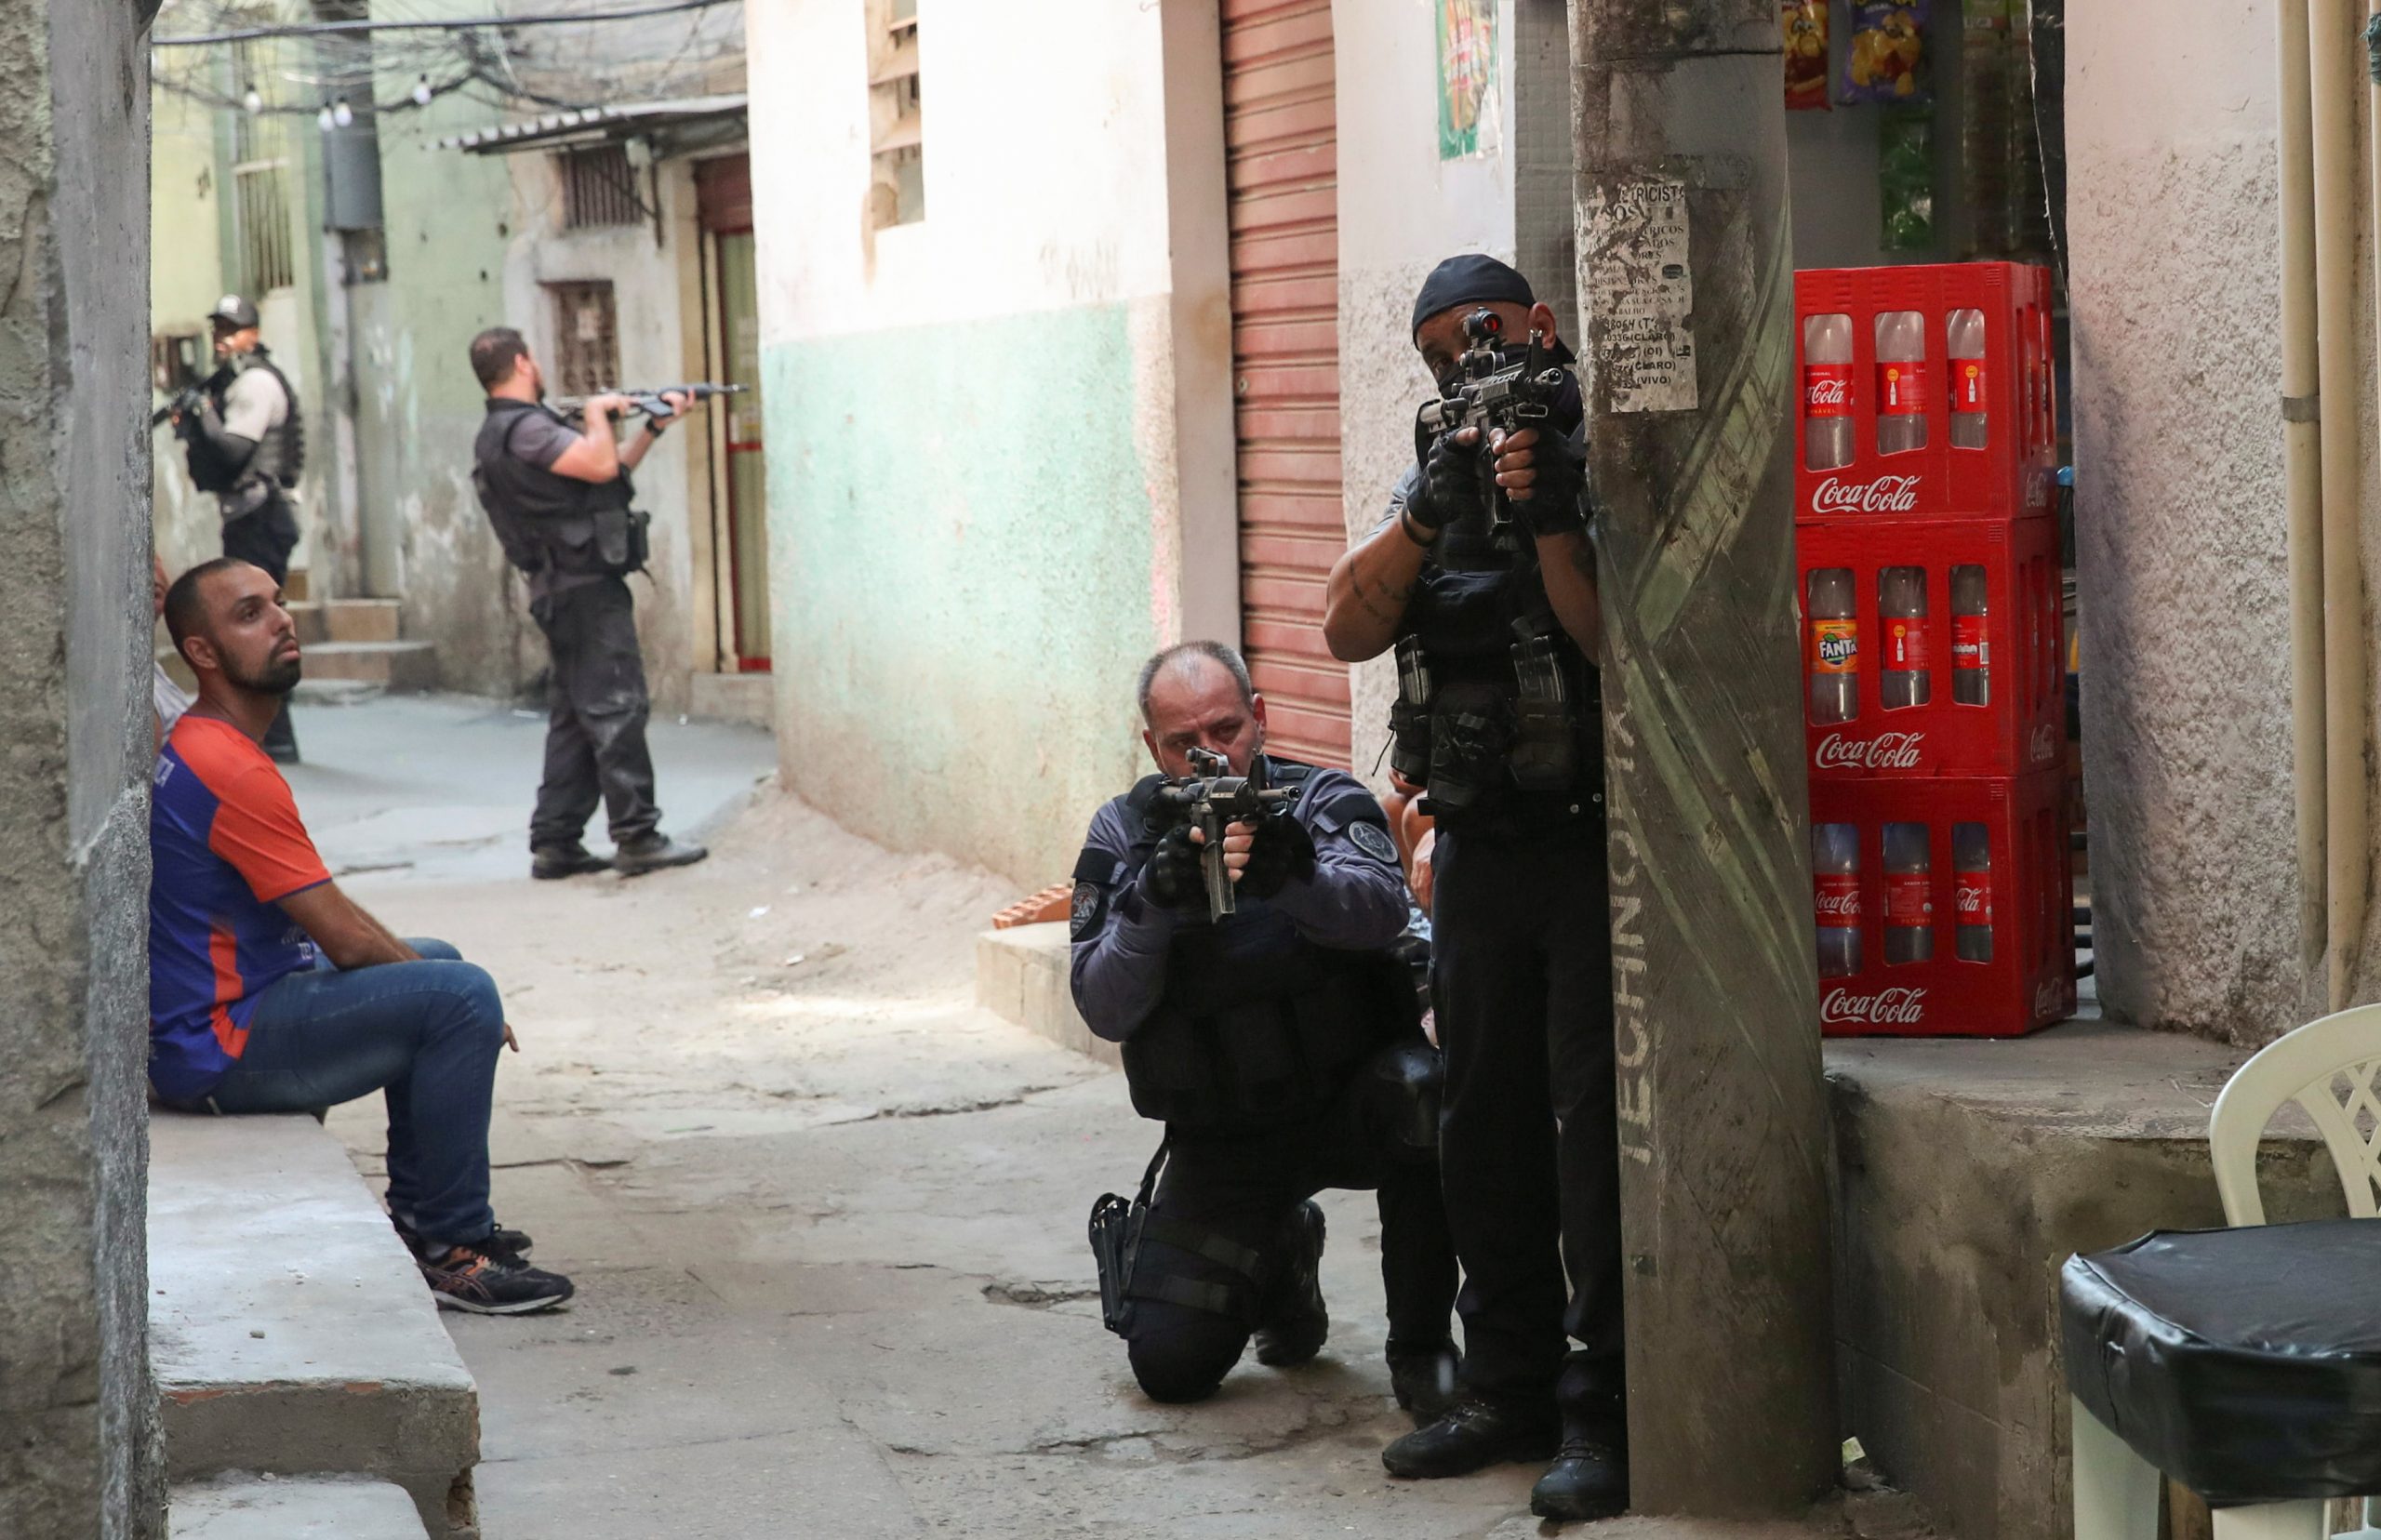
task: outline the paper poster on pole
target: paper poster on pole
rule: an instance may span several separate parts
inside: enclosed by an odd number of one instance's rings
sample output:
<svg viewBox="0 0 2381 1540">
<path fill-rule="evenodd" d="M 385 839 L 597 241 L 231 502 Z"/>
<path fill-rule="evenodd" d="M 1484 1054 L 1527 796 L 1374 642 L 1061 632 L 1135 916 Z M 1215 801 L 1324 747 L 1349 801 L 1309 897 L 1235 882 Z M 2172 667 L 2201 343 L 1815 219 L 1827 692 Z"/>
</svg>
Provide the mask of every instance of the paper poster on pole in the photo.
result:
<svg viewBox="0 0 2381 1540">
<path fill-rule="evenodd" d="M 1694 309 L 1686 187 L 1674 179 L 1647 179 L 1591 190 L 1579 206 L 1578 225 L 1594 369 L 1609 411 L 1624 413 L 1696 410 L 1700 402 L 1690 319 Z"/>
<path fill-rule="evenodd" d="M 1495 112 L 1496 45 L 1496 0 L 1434 0 L 1437 37 L 1439 152 L 1442 161 L 1472 157 L 1494 146 L 1495 136 L 1492 128 L 1483 146 L 1483 121 Z"/>
</svg>

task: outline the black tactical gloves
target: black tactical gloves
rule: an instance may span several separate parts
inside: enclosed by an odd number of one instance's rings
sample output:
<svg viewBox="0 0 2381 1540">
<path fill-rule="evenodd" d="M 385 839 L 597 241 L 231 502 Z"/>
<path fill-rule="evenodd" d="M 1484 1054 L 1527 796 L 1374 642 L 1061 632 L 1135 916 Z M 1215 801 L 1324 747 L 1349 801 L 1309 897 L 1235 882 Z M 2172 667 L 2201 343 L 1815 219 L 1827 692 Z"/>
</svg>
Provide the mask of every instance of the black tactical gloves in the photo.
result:
<svg viewBox="0 0 2381 1540">
<path fill-rule="evenodd" d="M 1146 902 L 1164 909 L 1179 908 L 1195 897 L 1203 899 L 1204 891 L 1199 846 L 1191 842 L 1190 825 L 1183 824 L 1175 827 L 1159 840 L 1141 877 L 1142 894 Z"/>
<path fill-rule="evenodd" d="M 1260 899 L 1270 899 L 1292 879 L 1310 876 L 1316 865 L 1316 849 L 1308 829 L 1294 816 L 1276 815 L 1258 819 L 1248 859 L 1237 889 L 1242 895 Z"/>
<path fill-rule="evenodd" d="M 1432 532 L 1482 509 L 1483 500 L 1483 478 L 1487 473 L 1480 445 L 1457 445 L 1452 434 L 1442 433 L 1431 443 L 1423 464 L 1422 479 L 1405 511 L 1416 524 Z"/>
</svg>

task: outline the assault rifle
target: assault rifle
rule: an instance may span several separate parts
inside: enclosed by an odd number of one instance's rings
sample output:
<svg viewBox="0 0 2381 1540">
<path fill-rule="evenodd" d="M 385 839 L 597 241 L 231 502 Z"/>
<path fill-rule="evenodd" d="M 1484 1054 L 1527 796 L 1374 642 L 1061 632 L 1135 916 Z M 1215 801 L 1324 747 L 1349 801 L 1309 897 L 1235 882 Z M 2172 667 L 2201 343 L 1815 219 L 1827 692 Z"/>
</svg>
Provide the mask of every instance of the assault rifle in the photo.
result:
<svg viewBox="0 0 2381 1540">
<path fill-rule="evenodd" d="M 613 392 L 629 398 L 631 412 L 651 418 L 662 418 L 672 415 L 664 397 L 672 393 L 686 396 L 690 406 L 716 397 L 743 392 L 748 389 L 745 385 L 695 382 L 646 389 L 625 389 Z M 567 418 L 582 416 L 586 398 L 570 397 L 557 400 L 554 404 L 555 409 Z"/>
<path fill-rule="evenodd" d="M 1268 788 L 1261 774 L 1245 777 L 1230 776 L 1228 763 L 1222 755 L 1196 748 L 1189 750 L 1192 775 L 1165 782 L 1156 792 L 1152 806 L 1171 815 L 1165 823 L 1187 823 L 1202 832 L 1201 860 L 1211 922 L 1236 912 L 1235 888 L 1225 864 L 1224 840 L 1230 825 L 1285 812 L 1295 794 L 1292 790 Z"/>
<path fill-rule="evenodd" d="M 153 430 L 175 418 L 193 413 L 206 402 L 212 387 L 219 381 L 228 381 L 229 370 L 221 367 L 206 378 L 184 386 L 171 394 L 166 404 L 153 411 L 151 422 Z"/>
<path fill-rule="evenodd" d="M 1443 398 L 1426 404 L 1420 414 L 1420 425 L 1434 436 L 1475 427 L 1480 430 L 1480 453 L 1486 458 L 1490 436 L 1499 431 L 1510 434 L 1528 427 L 1550 432 L 1550 405 L 1563 386 L 1563 372 L 1548 358 L 1542 333 L 1533 328 L 1523 358 L 1508 364 L 1497 345 L 1505 324 L 1496 313 L 1483 307 L 1471 312 L 1463 323 L 1470 345 L 1458 360 L 1459 380 Z M 1492 524 L 1500 529 L 1510 520 L 1510 505 L 1490 473 L 1482 477 L 1484 507 Z"/>
</svg>

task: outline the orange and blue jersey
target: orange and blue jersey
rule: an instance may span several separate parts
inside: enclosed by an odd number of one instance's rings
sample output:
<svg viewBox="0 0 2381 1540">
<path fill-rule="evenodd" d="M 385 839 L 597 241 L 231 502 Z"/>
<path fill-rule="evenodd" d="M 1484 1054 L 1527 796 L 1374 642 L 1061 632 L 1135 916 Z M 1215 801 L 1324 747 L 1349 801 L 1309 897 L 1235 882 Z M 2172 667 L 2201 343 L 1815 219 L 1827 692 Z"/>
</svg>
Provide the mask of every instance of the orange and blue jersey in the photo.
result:
<svg viewBox="0 0 2381 1540">
<path fill-rule="evenodd" d="M 278 906 L 278 900 L 331 880 L 301 821 L 287 782 L 256 742 L 226 721 L 192 714 L 179 719 L 157 758 L 153 796 L 150 916 L 151 1080 L 161 1096 L 177 1102 L 204 1097 L 241 1055 L 259 994 L 284 976 L 314 965 L 316 952 L 303 930 Z"/>
</svg>

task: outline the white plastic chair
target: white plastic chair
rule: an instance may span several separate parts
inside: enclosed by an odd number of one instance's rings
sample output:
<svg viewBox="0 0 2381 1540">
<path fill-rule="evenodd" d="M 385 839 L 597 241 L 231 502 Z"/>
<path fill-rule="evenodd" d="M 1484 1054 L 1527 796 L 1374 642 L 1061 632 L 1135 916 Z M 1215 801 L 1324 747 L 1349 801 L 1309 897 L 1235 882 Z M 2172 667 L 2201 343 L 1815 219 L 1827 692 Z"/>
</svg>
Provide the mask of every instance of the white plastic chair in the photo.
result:
<svg viewBox="0 0 2381 1540">
<path fill-rule="evenodd" d="M 2254 1055 L 2231 1078 L 2215 1101 L 2210 1122 L 2211 1159 L 2227 1223 L 2238 1227 L 2266 1223 L 2256 1176 L 2256 1157 L 2264 1129 L 2284 1103 L 2295 1100 L 2310 1115 L 2333 1157 L 2352 1218 L 2381 1218 L 2381 1004 L 2336 1013 L 2297 1029 Z M 2156 1540 L 2161 1473 L 2079 1402 L 2071 1402 L 2076 1540 Z M 2215 1540 L 2327 1540 L 2329 1504 L 2306 1500 L 2219 1508 L 2213 1513 Z M 2366 1536 L 2374 1535 L 2376 1518 L 2368 1500 Z"/>
</svg>

